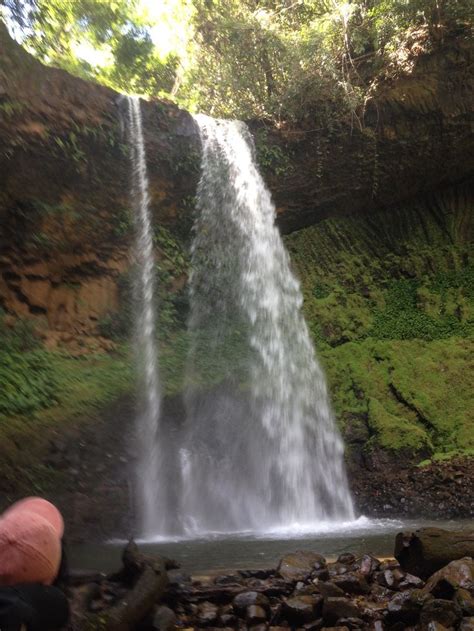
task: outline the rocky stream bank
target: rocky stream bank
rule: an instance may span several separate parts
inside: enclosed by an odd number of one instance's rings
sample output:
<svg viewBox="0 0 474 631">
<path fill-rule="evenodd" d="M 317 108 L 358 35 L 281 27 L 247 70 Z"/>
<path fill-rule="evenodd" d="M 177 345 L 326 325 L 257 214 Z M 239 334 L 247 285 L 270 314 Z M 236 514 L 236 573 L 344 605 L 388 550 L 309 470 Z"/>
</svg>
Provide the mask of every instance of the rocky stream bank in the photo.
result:
<svg viewBox="0 0 474 631">
<path fill-rule="evenodd" d="M 353 629 L 442 631 L 446 629 L 474 630 L 474 532 L 452 533 L 435 529 L 426 529 L 410 533 L 399 533 L 395 543 L 395 559 L 378 559 L 368 553 L 358 557 L 350 553 L 343 554 L 331 562 L 315 551 L 298 551 L 284 556 L 276 568 L 234 572 L 217 576 L 192 577 L 180 572 L 173 561 L 142 555 L 134 543 L 130 542 L 123 552 L 123 568 L 113 575 L 75 576 L 70 591 L 72 614 L 70 630 L 89 629 L 167 631 L 175 629 L 233 629 L 260 631 L 279 631 L 285 629 L 348 631 Z"/>
</svg>

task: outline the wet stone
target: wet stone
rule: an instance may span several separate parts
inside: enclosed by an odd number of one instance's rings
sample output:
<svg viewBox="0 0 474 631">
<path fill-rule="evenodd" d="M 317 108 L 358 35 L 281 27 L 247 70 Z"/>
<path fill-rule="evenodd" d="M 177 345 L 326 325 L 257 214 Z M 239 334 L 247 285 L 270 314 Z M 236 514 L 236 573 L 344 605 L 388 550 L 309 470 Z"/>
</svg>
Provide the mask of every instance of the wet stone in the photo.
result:
<svg viewBox="0 0 474 631">
<path fill-rule="evenodd" d="M 255 570 L 240 570 L 239 575 L 243 578 L 255 578 L 263 580 L 267 579 L 274 575 L 275 573 L 273 569 L 259 569 Z"/>
<path fill-rule="evenodd" d="M 340 563 L 346 565 L 351 565 L 355 563 L 356 559 L 355 555 L 351 553 L 342 553 L 337 559 L 337 563 Z"/>
<path fill-rule="evenodd" d="M 344 597 L 344 591 L 338 586 L 330 582 L 319 581 L 315 583 L 316 590 L 324 597 Z"/>
<path fill-rule="evenodd" d="M 455 627 L 462 617 L 462 612 L 460 607 L 453 601 L 442 599 L 435 599 L 428 602 L 422 607 L 420 618 L 422 630 L 427 631 L 429 623 L 433 622 L 437 622 L 449 628 L 451 627 Z"/>
<path fill-rule="evenodd" d="M 360 573 L 365 576 L 369 576 L 373 574 L 380 566 L 380 562 L 376 558 L 369 555 L 363 555 L 359 561 Z"/>
<path fill-rule="evenodd" d="M 302 585 L 300 588 L 296 587 L 295 591 L 292 595 L 297 596 L 305 594 L 312 594 L 319 593 L 319 590 L 317 586 L 311 583 L 309 584 L 300 584 Z"/>
<path fill-rule="evenodd" d="M 210 626 L 217 622 L 218 614 L 218 607 L 214 604 L 208 601 L 204 601 L 198 605 L 197 618 L 198 623 L 203 626 Z"/>
<path fill-rule="evenodd" d="M 427 631 L 448 631 L 447 627 L 443 626 L 441 623 L 433 621 L 428 624 Z"/>
<path fill-rule="evenodd" d="M 246 620 L 249 625 L 256 625 L 266 621 L 267 617 L 265 610 L 262 606 L 256 605 L 249 605 L 246 610 Z"/>
<path fill-rule="evenodd" d="M 376 577 L 377 582 L 381 585 L 389 588 L 390 589 L 394 589 L 396 586 L 396 580 L 393 571 L 387 568 L 386 570 L 379 572 Z"/>
<path fill-rule="evenodd" d="M 348 599 L 340 597 L 329 597 L 324 600 L 323 607 L 323 618 L 325 622 L 333 624 L 337 622 L 341 618 L 355 618 L 359 617 L 359 607 Z"/>
<path fill-rule="evenodd" d="M 422 607 L 420 603 L 412 600 L 410 592 L 406 591 L 406 592 L 397 593 L 389 603 L 388 606 L 387 621 L 392 624 L 399 622 L 410 624 L 414 624 L 418 621 Z"/>
<path fill-rule="evenodd" d="M 459 588 L 456 592 L 454 600 L 460 607 L 462 611 L 464 616 L 468 617 L 470 616 L 474 616 L 474 597 L 467 589 Z"/>
<path fill-rule="evenodd" d="M 225 575 L 219 576 L 215 578 L 214 583 L 217 585 L 238 584 L 241 580 L 241 576 L 233 574 L 229 575 Z"/>
<path fill-rule="evenodd" d="M 177 569 L 169 570 L 167 573 L 168 577 L 169 585 L 190 585 L 192 581 L 191 576 Z"/>
<path fill-rule="evenodd" d="M 234 598 L 233 603 L 234 610 L 238 613 L 244 614 L 247 608 L 252 605 L 258 605 L 268 610 L 269 604 L 269 600 L 265 595 L 258 592 L 252 591 L 247 591 L 239 594 Z"/>
<path fill-rule="evenodd" d="M 291 624 L 299 624 L 309 622 L 319 617 L 323 600 L 321 596 L 317 595 L 302 595 L 289 598 L 283 603 L 282 614 L 287 621 Z"/>
<path fill-rule="evenodd" d="M 399 589 L 418 588 L 422 588 L 424 585 L 424 581 L 420 578 L 413 575 L 407 572 L 404 577 L 398 585 Z"/>
<path fill-rule="evenodd" d="M 342 618 L 337 621 L 338 625 L 342 626 L 346 626 L 350 629 L 359 629 L 364 628 L 365 624 L 365 623 L 362 619 L 358 618 Z"/>
<path fill-rule="evenodd" d="M 308 623 L 304 624 L 302 628 L 306 631 L 320 631 L 324 624 L 322 617 Z"/>
<path fill-rule="evenodd" d="M 173 610 L 165 606 L 158 606 L 155 610 L 152 621 L 152 627 L 153 631 L 171 631 L 175 626 L 176 620 L 176 616 Z"/>
<path fill-rule="evenodd" d="M 394 559 L 390 559 L 392 560 L 387 560 L 382 562 L 380 565 L 379 570 L 382 571 L 389 570 L 393 570 L 400 567 L 400 565 L 398 561 Z"/>
<path fill-rule="evenodd" d="M 317 564 L 319 569 L 322 568 L 326 565 L 326 561 L 324 557 L 317 553 L 309 551 L 298 551 L 296 552 L 285 555 L 281 560 L 278 567 L 278 572 L 285 580 L 304 581 L 308 579 Z"/>
<path fill-rule="evenodd" d="M 335 585 L 341 589 L 346 593 L 351 594 L 366 594 L 369 592 L 370 588 L 364 576 L 354 573 L 348 573 L 338 576 L 334 577 L 333 581 L 334 585 Z"/>
<path fill-rule="evenodd" d="M 235 615 L 228 613 L 224 613 L 219 616 L 219 619 L 220 625 L 228 627 L 235 627 L 237 622 L 237 618 Z"/>
<path fill-rule="evenodd" d="M 447 583 L 455 589 L 456 587 L 469 588 L 474 582 L 474 560 L 468 557 L 466 557 L 458 560 L 453 561 L 433 574 L 428 580 L 424 589 L 436 595 L 439 589 L 445 589 Z M 443 582 L 445 583 L 444 588 L 438 585 Z"/>
<path fill-rule="evenodd" d="M 349 572 L 349 568 L 347 565 L 336 562 L 337 563 L 328 564 L 329 575 L 333 577 L 334 576 L 341 575 L 346 573 Z"/>
</svg>

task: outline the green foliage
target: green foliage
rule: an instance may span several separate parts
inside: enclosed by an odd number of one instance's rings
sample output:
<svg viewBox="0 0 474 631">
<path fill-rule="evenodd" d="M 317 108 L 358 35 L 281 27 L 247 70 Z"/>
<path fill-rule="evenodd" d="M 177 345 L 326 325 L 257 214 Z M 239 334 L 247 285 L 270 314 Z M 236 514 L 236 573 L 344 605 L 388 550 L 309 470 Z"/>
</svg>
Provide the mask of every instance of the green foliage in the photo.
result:
<svg viewBox="0 0 474 631">
<path fill-rule="evenodd" d="M 401 67 L 407 58 L 405 44 L 416 31 L 426 51 L 440 44 L 447 29 L 473 19 L 470 0 L 376 0 L 333 1 L 323 0 L 277 1 L 271 0 L 177 0 L 172 3 L 157 3 L 147 14 L 138 0 L 3 0 L 12 20 L 23 30 L 23 43 L 42 60 L 84 77 L 95 79 L 122 91 L 171 96 L 192 110 L 199 109 L 218 116 L 270 118 L 274 120 L 304 120 L 314 125 L 342 118 L 363 127 L 365 106 L 383 72 Z M 160 39 L 174 41 L 170 49 L 160 53 Z M 374 193 L 378 185 L 376 152 L 374 166 Z"/>
<path fill-rule="evenodd" d="M 0 414 L 13 415 L 33 412 L 38 409 L 52 405 L 55 400 L 56 385 L 53 373 L 49 365 L 47 354 L 38 350 L 27 353 L 10 352 L 0 351 Z"/>
<path fill-rule="evenodd" d="M 449 0 L 435 4 L 428 0 L 384 0 L 373 3 L 365 0 L 328 2 L 324 0 L 305 0 L 301 2 L 261 2 L 230 0 L 195 0 L 194 26 L 196 34 L 192 51 L 193 64 L 184 84 L 187 100 L 216 115 L 246 117 L 270 117 L 274 119 L 314 119 L 315 111 L 319 118 L 350 117 L 362 128 L 364 106 L 381 71 L 399 60 L 395 54 L 404 45 L 404 40 L 414 28 L 427 29 L 432 46 L 437 44 L 447 26 L 472 17 L 468 0 Z M 322 103 L 332 101 L 335 105 L 331 112 L 325 112 Z"/>
<path fill-rule="evenodd" d="M 23 31 L 23 43 L 44 62 L 61 67 L 84 78 L 95 79 L 120 90 L 153 94 L 172 91 L 178 60 L 174 53 L 161 58 L 152 42 L 149 30 L 151 25 L 141 11 L 137 0 L 42 0 L 4 0 L 3 3 L 9 11 L 10 16 Z M 103 62 L 99 65 L 86 59 L 92 51 Z"/>
<path fill-rule="evenodd" d="M 166 339 L 170 332 L 185 326 L 188 308 L 188 300 L 186 283 L 189 271 L 189 254 L 182 240 L 165 227 L 157 225 L 154 230 L 154 242 L 159 254 L 156 267 L 158 292 L 157 301 L 157 313 L 159 314 L 158 333 L 161 339 Z"/>
<path fill-rule="evenodd" d="M 287 175 L 291 173 L 292 169 L 291 161 L 289 155 L 283 150 L 279 144 L 272 144 L 268 136 L 268 131 L 264 128 L 260 128 L 255 135 L 255 141 L 258 164 L 263 168 L 277 175 Z"/>
<path fill-rule="evenodd" d="M 420 281 L 402 279 L 390 282 L 389 286 L 385 292 L 385 310 L 375 310 L 373 324 L 367 335 L 380 339 L 439 339 L 456 335 L 467 334 L 472 327 L 461 322 L 454 314 L 438 313 L 438 317 L 429 314 L 422 310 L 419 303 L 420 289 Z M 436 276 L 434 282 L 436 286 Z"/>
</svg>

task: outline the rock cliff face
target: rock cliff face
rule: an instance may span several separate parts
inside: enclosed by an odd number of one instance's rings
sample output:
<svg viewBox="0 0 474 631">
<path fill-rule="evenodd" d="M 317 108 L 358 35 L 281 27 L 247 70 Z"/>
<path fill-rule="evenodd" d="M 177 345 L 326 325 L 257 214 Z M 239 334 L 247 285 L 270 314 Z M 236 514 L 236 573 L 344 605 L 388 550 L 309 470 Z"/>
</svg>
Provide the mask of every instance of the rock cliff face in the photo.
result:
<svg viewBox="0 0 474 631">
<path fill-rule="evenodd" d="M 64 71 L 43 66 L 14 42 L 2 25 L 0 32 L 2 52 L 0 71 L 0 169 L 3 177 L 0 193 L 0 307 L 14 316 L 41 316 L 48 331 L 88 335 L 97 333 L 97 322 L 119 306 L 118 278 L 131 264 L 130 244 L 132 221 L 129 210 L 126 102 L 123 97 L 107 88 L 70 76 Z M 298 129 L 265 127 L 259 122 L 250 123 L 255 133 L 258 155 L 277 204 L 280 225 L 286 233 L 334 216 L 367 213 L 461 181 L 472 175 L 474 143 L 471 124 L 473 79 L 469 71 L 473 44 L 463 32 L 448 36 L 440 49 L 429 53 L 418 43 L 406 51 L 406 70 L 382 83 L 366 109 L 363 129 L 339 123 L 329 126 L 319 119 L 303 122 Z M 192 221 L 193 200 L 198 176 L 199 143 L 192 117 L 172 104 L 155 101 L 142 103 L 154 221 L 186 240 Z"/>
<path fill-rule="evenodd" d="M 60 70 L 44 67 L 8 37 L 5 27 L 0 28 L 2 54 L 0 72 L 0 168 L 2 175 L 0 191 L 0 305 L 7 313 L 19 316 L 42 316 L 49 330 L 79 334 L 94 333 L 99 318 L 118 308 L 117 278 L 131 265 L 130 247 L 132 220 L 129 210 L 129 169 L 127 136 L 127 104 L 125 98 L 104 87 L 75 78 Z M 189 231 L 191 201 L 196 186 L 198 158 L 197 138 L 191 115 L 163 102 L 150 103 L 142 102 L 154 220 L 159 224 L 176 224 L 184 232 Z"/>
</svg>

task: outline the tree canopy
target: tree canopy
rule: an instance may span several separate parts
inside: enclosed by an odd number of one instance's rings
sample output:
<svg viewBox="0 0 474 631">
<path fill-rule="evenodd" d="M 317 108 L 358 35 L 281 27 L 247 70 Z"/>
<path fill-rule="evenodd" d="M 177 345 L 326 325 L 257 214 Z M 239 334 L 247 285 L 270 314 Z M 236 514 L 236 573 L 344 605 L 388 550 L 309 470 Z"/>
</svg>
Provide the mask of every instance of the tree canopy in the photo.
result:
<svg viewBox="0 0 474 631">
<path fill-rule="evenodd" d="M 402 47 L 416 32 L 426 49 L 438 45 L 449 27 L 472 20 L 471 0 L 275 0 L 163 0 L 155 4 L 149 0 L 1 0 L 9 23 L 22 43 L 43 61 L 66 69 L 83 77 L 97 80 L 121 91 L 173 98 L 189 109 L 205 111 L 217 116 L 264 117 L 276 120 L 301 119 L 308 115 L 322 103 L 332 99 L 358 120 L 380 73 L 403 62 Z M 161 40 L 169 40 L 174 35 L 174 42 L 165 51 Z"/>
</svg>

